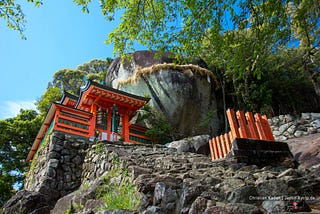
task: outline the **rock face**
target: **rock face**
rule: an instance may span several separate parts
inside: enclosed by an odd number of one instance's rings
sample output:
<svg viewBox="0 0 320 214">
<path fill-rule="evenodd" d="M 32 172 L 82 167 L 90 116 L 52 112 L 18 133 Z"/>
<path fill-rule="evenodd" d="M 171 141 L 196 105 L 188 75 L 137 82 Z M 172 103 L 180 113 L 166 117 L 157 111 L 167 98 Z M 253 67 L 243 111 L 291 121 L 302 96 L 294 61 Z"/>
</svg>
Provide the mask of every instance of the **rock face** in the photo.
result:
<svg viewBox="0 0 320 214">
<path fill-rule="evenodd" d="M 163 113 L 180 137 L 184 137 L 207 133 L 217 133 L 220 127 L 220 121 L 218 117 L 217 100 L 215 94 L 216 85 L 213 73 L 199 66 L 203 66 L 200 60 L 198 64 L 182 66 L 170 64 L 174 60 L 166 54 L 159 59 L 155 59 L 156 52 L 150 51 L 140 51 L 132 54 L 132 61 L 123 64 L 120 59 L 115 59 L 107 71 L 106 82 L 107 85 L 124 91 L 142 96 L 147 95 L 151 97 L 150 105 L 154 109 Z"/>
</svg>

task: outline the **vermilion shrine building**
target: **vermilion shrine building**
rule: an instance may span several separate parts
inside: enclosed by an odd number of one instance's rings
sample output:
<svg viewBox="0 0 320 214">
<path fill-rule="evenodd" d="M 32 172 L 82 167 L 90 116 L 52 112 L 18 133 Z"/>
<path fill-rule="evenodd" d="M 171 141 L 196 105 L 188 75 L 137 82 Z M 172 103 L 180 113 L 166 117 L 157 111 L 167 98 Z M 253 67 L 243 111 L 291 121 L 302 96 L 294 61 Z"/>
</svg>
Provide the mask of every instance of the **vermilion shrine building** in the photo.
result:
<svg viewBox="0 0 320 214">
<path fill-rule="evenodd" d="M 136 111 L 148 103 L 149 98 L 139 96 L 124 92 L 89 80 L 86 85 L 80 89 L 80 95 L 77 97 L 68 93 L 64 93 L 61 101 L 52 103 L 48 111 L 45 119 L 40 129 L 29 153 L 27 157 L 27 162 L 31 161 L 38 150 L 39 146 L 44 142 L 45 136 L 53 130 L 60 131 L 67 133 L 92 139 L 115 141 L 122 140 L 126 142 L 131 142 L 135 144 L 152 143 L 151 139 L 145 136 L 146 128 L 135 125 L 129 122 L 136 112 Z"/>
</svg>

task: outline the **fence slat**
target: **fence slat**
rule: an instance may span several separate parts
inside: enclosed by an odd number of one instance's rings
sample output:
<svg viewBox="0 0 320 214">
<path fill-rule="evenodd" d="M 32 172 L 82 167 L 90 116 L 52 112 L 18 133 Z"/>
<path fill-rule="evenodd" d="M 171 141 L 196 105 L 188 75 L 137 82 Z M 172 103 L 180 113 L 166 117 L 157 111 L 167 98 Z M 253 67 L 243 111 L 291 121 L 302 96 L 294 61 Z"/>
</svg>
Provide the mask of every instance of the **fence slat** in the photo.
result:
<svg viewBox="0 0 320 214">
<path fill-rule="evenodd" d="M 231 146 L 232 142 L 234 139 L 232 134 L 230 130 L 228 134 L 229 135 L 230 143 Z"/>
<path fill-rule="evenodd" d="M 252 112 L 246 112 L 246 114 L 245 115 L 248 122 L 248 126 L 250 133 L 251 136 L 249 137 L 255 139 L 259 139 L 259 135 L 255 122 L 254 117 Z"/>
<path fill-rule="evenodd" d="M 215 159 L 219 159 L 219 155 L 217 143 L 216 138 L 213 138 L 213 145 L 215 157 Z"/>
<path fill-rule="evenodd" d="M 241 137 L 240 136 L 239 132 L 238 127 L 239 129 L 238 123 L 236 118 L 235 113 L 233 109 L 228 109 L 226 112 L 230 127 L 232 135 L 233 135 L 233 139 Z"/>
<path fill-rule="evenodd" d="M 265 133 L 267 140 L 274 141 L 275 141 L 273 134 L 271 130 L 271 128 L 268 122 L 268 120 L 265 114 L 264 116 L 263 114 L 262 119 L 264 128 L 265 132 Z"/>
<path fill-rule="evenodd" d="M 241 139 L 242 138 L 249 138 L 249 132 L 246 119 L 245 120 L 244 112 L 242 110 L 238 110 L 236 113 L 238 121 L 240 125 L 239 130 Z"/>
<path fill-rule="evenodd" d="M 258 113 L 257 113 L 253 116 L 255 117 L 256 125 L 259 135 L 259 139 L 263 140 L 267 140 L 267 138 L 264 131 L 262 121 L 261 115 Z"/>
<path fill-rule="evenodd" d="M 211 157 L 212 161 L 213 160 L 217 159 L 215 157 L 213 146 L 213 140 L 209 139 L 209 145 Z"/>
<path fill-rule="evenodd" d="M 220 139 L 219 137 L 216 137 L 217 146 L 218 152 L 218 156 L 219 158 L 223 158 L 222 150 L 221 146 Z"/>
<path fill-rule="evenodd" d="M 219 136 L 222 149 L 223 159 L 225 157 L 227 153 L 225 140 L 224 139 L 223 135 L 221 135 Z"/>
<path fill-rule="evenodd" d="M 226 133 L 223 135 L 225 140 L 226 145 L 227 155 L 229 153 L 231 149 L 231 145 L 229 135 L 230 134 Z"/>
</svg>

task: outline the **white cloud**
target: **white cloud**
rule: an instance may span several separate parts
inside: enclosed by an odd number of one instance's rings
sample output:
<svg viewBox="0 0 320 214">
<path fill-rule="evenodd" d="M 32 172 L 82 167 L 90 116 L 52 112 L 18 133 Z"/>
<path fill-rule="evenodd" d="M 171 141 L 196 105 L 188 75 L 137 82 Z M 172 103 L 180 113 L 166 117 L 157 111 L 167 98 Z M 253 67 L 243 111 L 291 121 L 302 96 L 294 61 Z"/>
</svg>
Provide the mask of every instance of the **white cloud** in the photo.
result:
<svg viewBox="0 0 320 214">
<path fill-rule="evenodd" d="M 0 108 L 0 120 L 15 117 L 20 111 L 20 109 L 32 109 L 36 110 L 36 106 L 34 105 L 35 101 L 5 101 L 1 103 Z"/>
</svg>

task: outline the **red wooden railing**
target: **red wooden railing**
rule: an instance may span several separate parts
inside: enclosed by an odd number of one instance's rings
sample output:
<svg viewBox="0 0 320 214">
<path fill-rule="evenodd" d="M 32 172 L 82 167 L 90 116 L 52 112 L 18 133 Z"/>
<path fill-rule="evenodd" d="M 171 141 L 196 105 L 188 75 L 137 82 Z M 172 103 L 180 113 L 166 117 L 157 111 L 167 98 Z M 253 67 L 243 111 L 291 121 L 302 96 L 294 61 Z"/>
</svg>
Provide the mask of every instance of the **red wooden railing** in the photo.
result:
<svg viewBox="0 0 320 214">
<path fill-rule="evenodd" d="M 56 130 L 69 133 L 88 138 L 92 135 L 93 135 L 93 131 L 92 122 L 91 123 L 92 116 L 90 113 L 82 112 L 81 111 L 82 115 L 78 112 L 74 112 L 69 109 L 58 109 L 56 112 L 54 130 Z"/>
<path fill-rule="evenodd" d="M 260 140 L 275 141 L 269 124 L 266 115 L 261 116 L 259 113 L 254 114 L 254 116 L 252 112 L 248 112 L 244 113 L 241 109 L 235 113 L 233 109 L 228 109 L 226 112 L 228 120 L 230 127 L 230 132 L 224 134 L 213 138 L 209 140 L 210 153 L 212 160 L 216 160 L 225 157 L 229 153 L 231 149 L 231 145 L 232 141 L 236 138 L 246 138 Z"/>
<path fill-rule="evenodd" d="M 135 144 L 153 144 L 152 139 L 146 136 L 145 133 L 147 130 L 146 128 L 136 125 L 133 124 L 130 126 L 129 133 L 130 131 L 129 136 L 130 142 L 134 143 Z"/>
</svg>

